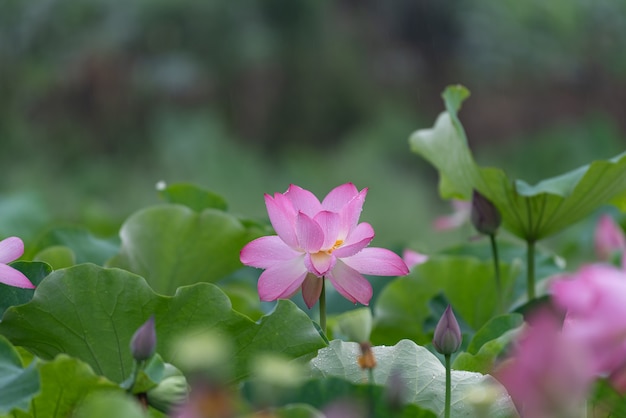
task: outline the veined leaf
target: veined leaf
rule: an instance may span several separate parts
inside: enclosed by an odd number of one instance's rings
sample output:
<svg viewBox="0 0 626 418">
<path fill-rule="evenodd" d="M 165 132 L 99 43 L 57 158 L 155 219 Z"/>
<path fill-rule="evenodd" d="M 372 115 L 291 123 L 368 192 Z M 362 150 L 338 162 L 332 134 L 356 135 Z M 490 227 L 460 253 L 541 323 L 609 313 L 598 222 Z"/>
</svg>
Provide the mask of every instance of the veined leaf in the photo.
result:
<svg viewBox="0 0 626 418">
<path fill-rule="evenodd" d="M 407 340 L 403 340 L 394 346 L 375 346 L 373 350 L 377 363 L 374 373 L 374 384 L 388 384 L 393 375 L 397 374 L 405 390 L 405 401 L 436 412 L 440 417 L 443 413 L 445 394 L 445 369 L 440 360 L 425 348 Z M 468 400 L 472 389 L 480 385 L 489 385 L 498 388 L 498 394 L 493 400 L 489 417 L 504 417 L 515 416 L 515 409 L 505 389 L 491 376 L 477 373 L 452 370 L 452 388 L 451 417 L 476 417 L 473 407 Z M 360 354 L 359 344 L 333 340 L 329 347 L 320 350 L 317 357 L 311 360 L 312 376 L 317 377 L 340 377 L 354 383 L 362 382 L 366 374 L 358 365 L 357 358 Z"/>
<path fill-rule="evenodd" d="M 40 385 L 39 372 L 33 363 L 24 369 L 20 357 L 12 345 L 4 338 L 0 335 L 0 414 L 5 414 L 17 408 L 24 410 L 28 410 L 31 399 L 40 391 Z"/>
<path fill-rule="evenodd" d="M 232 215 L 217 209 L 207 209 L 197 212 L 185 206 L 176 204 L 163 204 L 140 210 L 127 219 L 120 231 L 122 243 L 120 252 L 106 264 L 110 267 L 119 267 L 140 275 L 145 278 L 155 291 L 171 295 L 178 287 L 199 282 L 215 282 L 241 267 L 238 254 L 245 244 L 261 234 L 255 227 L 248 227 Z"/>
<path fill-rule="evenodd" d="M 533 186 L 519 180 L 513 181 L 500 169 L 479 167 L 476 163 L 468 146 L 466 136 L 457 114 L 464 99 L 469 96 L 468 90 L 461 86 L 451 86 L 446 89 L 443 96 L 447 111 L 439 115 L 433 128 L 419 130 L 413 133 L 409 140 L 411 149 L 422 156 L 438 169 L 440 176 L 440 193 L 445 199 L 454 197 L 469 200 L 474 188 L 485 196 L 498 208 L 502 215 L 504 227 L 516 235 L 528 241 L 536 241 L 558 232 L 585 217 L 603 204 L 612 203 L 626 208 L 626 152 L 609 160 L 597 161 L 557 177 L 544 180 Z"/>
<path fill-rule="evenodd" d="M 192 332 L 212 331 L 229 336 L 234 341 L 233 378 L 239 379 L 246 375 L 249 356 L 259 351 L 273 350 L 293 358 L 313 352 L 326 345 L 311 320 L 290 301 L 280 300 L 274 311 L 255 322 L 232 309 L 229 299 L 217 286 L 203 283 L 181 288 L 171 297 L 157 295 L 141 277 L 120 269 L 106 269 L 89 263 L 54 272 L 46 278 L 36 290 L 33 299 L 27 304 L 8 308 L 0 325 L 0 333 L 8 338 L 13 344 L 22 346 L 44 359 L 51 359 L 63 352 L 88 363 L 96 372 L 115 382 L 123 382 L 132 370 L 132 359 L 129 345 L 134 331 L 154 313 L 157 333 L 157 351 L 166 362 L 175 363 L 174 345 L 179 336 Z"/>
</svg>

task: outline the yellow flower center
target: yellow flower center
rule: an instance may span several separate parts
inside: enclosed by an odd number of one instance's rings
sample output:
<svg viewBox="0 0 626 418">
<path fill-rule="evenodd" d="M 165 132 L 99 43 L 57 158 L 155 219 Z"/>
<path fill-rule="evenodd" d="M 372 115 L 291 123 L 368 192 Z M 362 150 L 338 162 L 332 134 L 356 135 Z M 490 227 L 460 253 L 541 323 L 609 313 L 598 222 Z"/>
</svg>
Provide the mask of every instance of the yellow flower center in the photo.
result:
<svg viewBox="0 0 626 418">
<path fill-rule="evenodd" d="M 325 252 L 330 255 L 331 253 L 342 245 L 344 241 L 340 239 L 338 239 L 330 249 Z"/>
</svg>

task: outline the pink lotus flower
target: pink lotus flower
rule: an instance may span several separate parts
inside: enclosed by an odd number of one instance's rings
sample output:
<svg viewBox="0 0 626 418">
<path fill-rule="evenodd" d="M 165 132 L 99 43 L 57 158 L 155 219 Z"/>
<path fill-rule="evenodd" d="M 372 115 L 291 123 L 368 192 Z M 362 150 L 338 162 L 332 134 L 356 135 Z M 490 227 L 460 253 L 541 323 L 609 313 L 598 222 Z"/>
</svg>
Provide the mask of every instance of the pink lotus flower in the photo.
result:
<svg viewBox="0 0 626 418">
<path fill-rule="evenodd" d="M 623 230 L 621 228 L 610 215 L 605 214 L 600 217 L 594 233 L 594 245 L 597 257 L 603 261 L 610 261 L 614 253 L 619 252 L 624 252 L 626 249 L 626 237 Z"/>
<path fill-rule="evenodd" d="M 454 212 L 450 215 L 442 216 L 436 218 L 433 225 L 435 229 L 440 231 L 454 229 L 459 227 L 469 220 L 472 209 L 472 203 L 468 201 L 464 201 L 455 199 L 450 200 Z"/>
<path fill-rule="evenodd" d="M 19 271 L 7 265 L 9 263 L 17 259 L 23 255 L 24 251 L 24 245 L 21 239 L 17 237 L 10 237 L 0 241 L 0 282 L 10 286 L 22 288 L 36 288 L 25 275 Z"/>
<path fill-rule="evenodd" d="M 342 296 L 355 303 L 368 304 L 372 296 L 372 286 L 361 274 L 388 276 L 406 275 L 409 269 L 399 256 L 388 250 L 380 248 L 366 248 L 375 235 L 373 229 L 369 223 L 358 223 L 367 190 L 360 191 L 350 182 L 332 190 L 321 202 L 310 192 L 292 184 L 284 194 L 264 195 L 270 220 L 278 236 L 261 237 L 247 244 L 242 250 L 240 256 L 241 262 L 246 265 L 266 269 L 259 277 L 258 286 L 260 300 L 271 301 L 281 298 L 289 298 L 301 288 L 304 300 L 309 308 L 319 299 L 324 279 L 328 279 Z"/>
<path fill-rule="evenodd" d="M 563 330 L 581 345 L 588 346 L 592 355 L 591 364 L 597 374 L 609 374 L 615 371 L 626 363 L 626 271 L 607 265 L 597 264 L 582 267 L 579 271 L 573 274 L 557 278 L 551 284 L 552 298 L 556 306 L 566 312 L 566 316 Z"/>
<path fill-rule="evenodd" d="M 551 418 L 581 416 L 590 388 L 595 376 L 588 362 L 588 353 L 584 345 L 579 345 L 572 336 L 561 331 L 561 324 L 548 310 L 533 314 L 529 321 L 529 325 L 523 330 L 514 347 L 511 357 L 503 362 L 493 375 L 506 387 L 522 417 L 535 418 Z"/>
</svg>

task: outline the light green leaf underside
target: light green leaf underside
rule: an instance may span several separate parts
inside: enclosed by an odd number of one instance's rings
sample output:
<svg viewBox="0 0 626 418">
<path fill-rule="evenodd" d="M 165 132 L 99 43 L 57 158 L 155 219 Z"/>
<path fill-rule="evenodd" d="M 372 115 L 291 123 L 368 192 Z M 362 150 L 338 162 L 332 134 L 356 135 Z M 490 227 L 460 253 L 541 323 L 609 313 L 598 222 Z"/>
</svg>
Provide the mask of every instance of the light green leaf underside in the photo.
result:
<svg viewBox="0 0 626 418">
<path fill-rule="evenodd" d="M 588 215 L 601 205 L 611 203 L 626 209 L 626 152 L 609 160 L 597 161 L 560 176 L 544 180 L 533 186 L 519 180 L 511 181 L 501 169 L 484 168 L 477 165 L 468 146 L 464 130 L 458 119 L 457 114 L 463 99 L 469 95 L 463 86 L 448 87 L 443 95 L 447 111 L 439 115 L 433 128 L 418 130 L 411 135 L 409 142 L 412 150 L 430 162 L 440 172 L 440 192 L 443 198 L 459 198 L 467 200 L 471 198 L 472 189 L 476 189 L 492 201 L 501 212 L 505 228 L 523 239 L 535 241 L 558 232 Z"/>
<path fill-rule="evenodd" d="M 398 373 L 406 391 L 406 401 L 431 410 L 441 416 L 443 413 L 445 393 L 445 368 L 431 352 L 411 341 L 403 340 L 394 346 L 378 346 L 373 348 L 377 363 L 374 373 L 375 384 L 386 384 L 392 375 Z M 460 371 L 452 371 L 452 404 L 451 417 L 475 417 L 473 409 L 467 398 L 471 391 L 481 385 L 493 385 L 499 388 L 499 393 L 491 407 L 490 416 L 495 417 L 515 416 L 515 410 L 509 396 L 499 383 L 489 375 Z M 325 377 L 329 376 L 340 377 L 352 382 L 361 382 L 366 378 L 366 374 L 358 365 L 356 360 L 360 353 L 359 344 L 333 340 L 329 346 L 319 351 L 317 357 L 311 360 L 312 376 L 317 377 Z"/>
</svg>

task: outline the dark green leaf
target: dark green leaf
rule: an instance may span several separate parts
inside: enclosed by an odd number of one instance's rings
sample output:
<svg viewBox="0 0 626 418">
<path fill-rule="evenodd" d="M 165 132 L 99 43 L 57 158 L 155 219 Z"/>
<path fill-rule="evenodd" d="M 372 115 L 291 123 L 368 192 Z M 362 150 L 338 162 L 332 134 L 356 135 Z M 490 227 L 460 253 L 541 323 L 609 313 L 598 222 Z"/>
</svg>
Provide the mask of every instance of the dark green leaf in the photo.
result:
<svg viewBox="0 0 626 418">
<path fill-rule="evenodd" d="M 37 368 L 41 376 L 41 391 L 33 400 L 28 414 L 18 411 L 14 414 L 15 418 L 47 417 L 54 418 L 63 418 L 71 416 L 87 395 L 96 391 L 120 391 L 119 387 L 101 376 L 97 376 L 89 366 L 80 360 L 61 354 L 52 361 L 37 361 Z"/>
<path fill-rule="evenodd" d="M 24 410 L 28 410 L 31 399 L 39 392 L 40 386 L 39 373 L 33 362 L 27 367 L 23 369 L 20 357 L 8 340 L 0 336 L 0 414 L 5 414 L 16 408 Z"/>
<path fill-rule="evenodd" d="M 9 306 L 20 305 L 26 303 L 32 299 L 34 293 L 34 289 L 26 289 L 10 286 L 0 283 L 0 318 Z M 34 262 L 18 261 L 10 264 L 12 267 L 21 272 L 36 286 L 52 271 L 51 267 L 47 263 L 39 262 Z"/>
<path fill-rule="evenodd" d="M 497 300 L 493 265 L 491 261 L 481 261 L 471 257 L 436 256 L 430 258 L 427 262 L 417 266 L 408 276 L 397 278 L 384 288 L 374 308 L 375 323 L 371 341 L 377 344 L 393 344 L 402 339 L 407 338 L 422 344 L 430 343 L 431 335 L 423 326 L 431 315 L 429 301 L 442 291 L 451 304 L 458 319 L 463 321 L 475 330 L 480 329 L 497 311 Z M 511 302 L 513 282 L 517 274 L 516 266 L 501 264 L 501 280 L 507 306 Z"/>
<path fill-rule="evenodd" d="M 453 362 L 453 368 L 463 370 L 485 373 L 491 373 L 496 365 L 498 359 L 518 333 L 523 323 L 523 317 L 519 314 L 509 314 L 496 317 L 491 320 L 480 329 L 474 336 L 468 345 L 467 352 L 460 353 Z"/>
<path fill-rule="evenodd" d="M 120 269 L 105 269 L 89 263 L 54 272 L 38 287 L 32 300 L 25 305 L 8 308 L 0 325 L 0 333 L 17 345 L 21 345 L 42 358 L 51 359 L 60 353 L 66 353 L 90 364 L 96 372 L 116 382 L 123 382 L 130 374 L 133 362 L 129 346 L 132 334 L 154 313 L 157 332 L 157 351 L 167 362 L 174 363 L 174 344 L 179 336 L 192 332 L 214 331 L 231 336 L 235 346 L 233 364 L 235 380 L 247 374 L 246 364 L 250 356 L 259 351 L 276 351 L 293 358 L 310 353 L 326 345 L 310 319 L 291 302 L 280 300 L 272 313 L 263 317 L 256 323 L 232 309 L 228 297 L 216 286 L 204 283 L 179 289 L 172 298 L 155 294 L 143 278 Z"/>
</svg>

